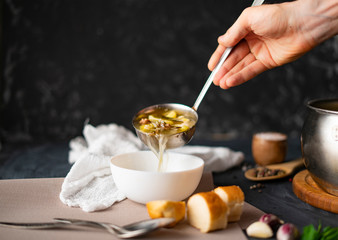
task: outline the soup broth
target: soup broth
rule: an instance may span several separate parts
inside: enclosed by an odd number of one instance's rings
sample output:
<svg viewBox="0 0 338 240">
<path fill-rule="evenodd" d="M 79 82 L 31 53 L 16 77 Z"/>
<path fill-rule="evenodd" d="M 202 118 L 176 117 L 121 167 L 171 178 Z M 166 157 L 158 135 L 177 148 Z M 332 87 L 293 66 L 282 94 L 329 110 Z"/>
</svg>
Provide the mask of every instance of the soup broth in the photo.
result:
<svg viewBox="0 0 338 240">
<path fill-rule="evenodd" d="M 193 117 L 188 115 L 186 112 L 162 107 L 158 107 L 141 113 L 134 118 L 133 123 L 136 128 L 140 131 L 146 134 L 147 137 L 146 142 L 147 146 L 152 150 L 159 160 L 158 171 L 163 171 L 163 159 L 169 137 L 175 134 L 181 133 L 187 131 L 196 125 L 196 121 Z M 152 139 L 155 137 L 156 138 L 158 147 L 154 146 Z"/>
</svg>

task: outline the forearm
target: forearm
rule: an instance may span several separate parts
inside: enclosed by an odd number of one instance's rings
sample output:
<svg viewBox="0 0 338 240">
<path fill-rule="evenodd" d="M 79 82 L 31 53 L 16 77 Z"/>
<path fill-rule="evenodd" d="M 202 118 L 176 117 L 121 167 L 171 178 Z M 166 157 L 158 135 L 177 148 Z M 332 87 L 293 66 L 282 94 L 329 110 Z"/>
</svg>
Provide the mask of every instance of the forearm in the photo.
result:
<svg viewBox="0 0 338 240">
<path fill-rule="evenodd" d="M 292 6 L 295 18 L 298 22 L 297 26 L 301 32 L 303 32 L 312 39 L 307 40 L 314 41 L 315 45 L 316 45 L 338 34 L 338 0 L 299 0 L 294 2 L 294 6 Z"/>
</svg>

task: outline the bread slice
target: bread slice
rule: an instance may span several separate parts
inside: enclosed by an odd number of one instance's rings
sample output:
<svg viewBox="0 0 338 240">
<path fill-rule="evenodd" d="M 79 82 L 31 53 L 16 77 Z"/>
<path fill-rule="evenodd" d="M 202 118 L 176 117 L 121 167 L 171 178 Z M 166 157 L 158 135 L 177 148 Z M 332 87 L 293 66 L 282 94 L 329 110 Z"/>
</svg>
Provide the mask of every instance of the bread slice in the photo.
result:
<svg viewBox="0 0 338 240">
<path fill-rule="evenodd" d="M 172 227 L 176 225 L 177 223 L 185 218 L 186 209 L 186 205 L 184 201 L 177 201 L 159 200 L 155 200 L 157 201 L 152 201 L 147 203 L 146 205 L 148 212 L 149 216 L 152 218 L 164 218 L 162 217 L 170 218 L 174 218 L 177 220 L 168 226 L 168 227 Z"/>
<path fill-rule="evenodd" d="M 228 209 L 226 204 L 222 200 L 216 193 L 211 191 L 212 192 L 205 192 L 197 193 L 193 195 L 188 199 L 187 206 L 187 213 L 189 224 L 198 229 L 202 232 L 205 233 L 215 230 L 220 229 L 226 229 L 228 221 L 227 220 Z"/>
<path fill-rule="evenodd" d="M 244 202 L 244 194 L 240 187 L 238 186 L 232 185 L 234 186 L 227 186 L 217 187 L 214 191 L 227 205 L 229 209 L 228 221 L 231 222 L 239 221 L 242 214 Z"/>
</svg>

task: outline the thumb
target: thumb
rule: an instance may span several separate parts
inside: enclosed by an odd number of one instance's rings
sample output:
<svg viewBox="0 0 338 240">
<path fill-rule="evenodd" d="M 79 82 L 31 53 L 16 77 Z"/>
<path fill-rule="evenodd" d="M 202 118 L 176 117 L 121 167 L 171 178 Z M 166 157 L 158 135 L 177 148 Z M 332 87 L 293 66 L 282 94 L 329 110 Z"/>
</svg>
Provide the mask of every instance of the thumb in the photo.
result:
<svg viewBox="0 0 338 240">
<path fill-rule="evenodd" d="M 251 32 L 251 28 L 249 24 L 249 22 L 250 8 L 246 8 L 242 13 L 233 25 L 228 29 L 226 33 L 218 38 L 218 42 L 219 44 L 224 46 L 225 47 L 233 47 L 244 38 L 245 38 L 248 33 Z"/>
</svg>

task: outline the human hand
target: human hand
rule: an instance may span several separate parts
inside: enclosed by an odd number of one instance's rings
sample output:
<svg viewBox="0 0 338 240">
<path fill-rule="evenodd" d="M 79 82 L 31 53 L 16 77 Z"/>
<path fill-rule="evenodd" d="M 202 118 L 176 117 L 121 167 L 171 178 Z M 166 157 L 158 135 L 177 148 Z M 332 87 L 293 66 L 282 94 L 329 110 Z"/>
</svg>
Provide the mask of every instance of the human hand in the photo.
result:
<svg viewBox="0 0 338 240">
<path fill-rule="evenodd" d="M 265 5 L 245 9 L 237 20 L 233 25 L 226 33 L 218 38 L 219 45 L 209 60 L 208 67 L 212 71 L 216 65 L 219 59 L 227 47 L 235 47 L 214 78 L 214 84 L 219 86 L 224 89 L 239 85 L 251 79 L 261 73 L 267 70 L 287 63 L 295 60 L 313 48 L 321 42 L 338 33 L 338 7 L 334 6 L 335 11 L 328 12 L 328 5 L 338 5 L 338 0 L 300 0 L 298 1 L 279 4 Z"/>
</svg>

